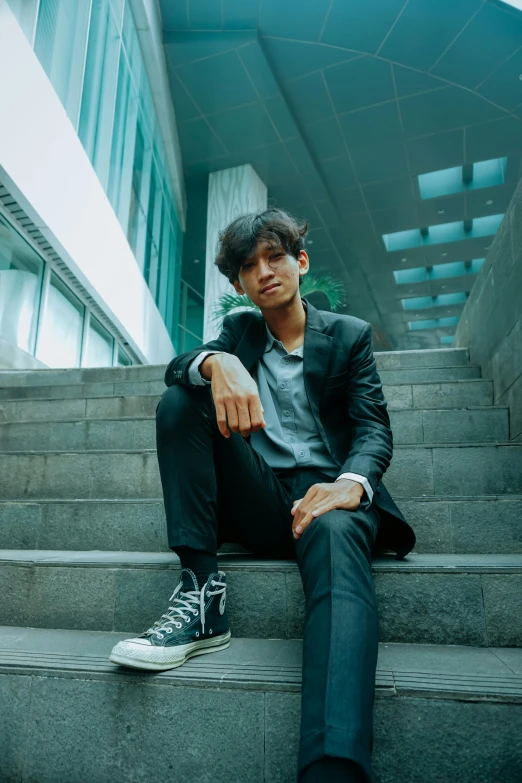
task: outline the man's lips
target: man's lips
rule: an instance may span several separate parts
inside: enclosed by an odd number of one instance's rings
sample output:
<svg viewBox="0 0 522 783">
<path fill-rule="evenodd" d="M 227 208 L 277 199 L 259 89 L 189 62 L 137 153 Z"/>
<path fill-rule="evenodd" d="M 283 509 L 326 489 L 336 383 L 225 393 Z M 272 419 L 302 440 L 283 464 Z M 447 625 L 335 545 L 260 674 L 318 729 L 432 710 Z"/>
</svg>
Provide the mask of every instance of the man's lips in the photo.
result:
<svg viewBox="0 0 522 783">
<path fill-rule="evenodd" d="M 273 288 L 279 287 L 280 284 L 272 284 L 266 287 L 267 288 L 262 289 L 261 293 L 264 293 L 272 289 Z"/>
</svg>

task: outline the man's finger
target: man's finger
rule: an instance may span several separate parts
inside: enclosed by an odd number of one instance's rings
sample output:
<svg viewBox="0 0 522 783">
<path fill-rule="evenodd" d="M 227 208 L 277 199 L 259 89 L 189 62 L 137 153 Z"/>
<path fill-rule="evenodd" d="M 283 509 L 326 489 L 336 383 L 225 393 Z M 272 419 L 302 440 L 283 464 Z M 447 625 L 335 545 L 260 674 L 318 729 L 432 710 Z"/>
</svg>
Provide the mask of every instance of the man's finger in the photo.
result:
<svg viewBox="0 0 522 783">
<path fill-rule="evenodd" d="M 219 430 L 221 434 L 225 437 L 230 437 L 230 433 L 227 427 L 226 408 L 223 402 L 216 402 L 215 406 L 216 410 L 216 417 Z"/>
</svg>

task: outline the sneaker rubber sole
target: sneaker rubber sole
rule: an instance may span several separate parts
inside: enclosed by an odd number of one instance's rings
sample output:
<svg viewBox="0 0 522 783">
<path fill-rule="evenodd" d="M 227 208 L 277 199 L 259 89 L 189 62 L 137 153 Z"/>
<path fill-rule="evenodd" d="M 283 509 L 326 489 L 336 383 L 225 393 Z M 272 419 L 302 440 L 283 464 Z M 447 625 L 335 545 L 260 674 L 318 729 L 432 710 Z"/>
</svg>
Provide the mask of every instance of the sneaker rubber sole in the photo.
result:
<svg viewBox="0 0 522 783">
<path fill-rule="evenodd" d="M 226 633 L 211 639 L 205 639 L 183 645 L 179 645 L 172 647 L 164 647 L 140 645 L 136 645 L 127 640 L 119 642 L 113 649 L 109 657 L 110 662 L 120 665 L 143 670 L 156 671 L 163 671 L 181 666 L 185 661 L 194 656 L 218 651 L 230 647 L 231 631 Z"/>
</svg>

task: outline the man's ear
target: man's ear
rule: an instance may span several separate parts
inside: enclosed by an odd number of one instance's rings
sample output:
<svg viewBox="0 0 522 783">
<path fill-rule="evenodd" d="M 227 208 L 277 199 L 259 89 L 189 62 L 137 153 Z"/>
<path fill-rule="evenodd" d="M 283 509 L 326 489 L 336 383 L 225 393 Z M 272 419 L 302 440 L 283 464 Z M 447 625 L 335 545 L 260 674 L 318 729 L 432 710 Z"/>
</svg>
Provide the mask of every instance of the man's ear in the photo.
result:
<svg viewBox="0 0 522 783">
<path fill-rule="evenodd" d="M 242 295 L 245 293 L 241 286 L 241 285 L 238 279 L 236 279 L 233 283 L 233 285 L 235 289 L 238 294 Z"/>
</svg>

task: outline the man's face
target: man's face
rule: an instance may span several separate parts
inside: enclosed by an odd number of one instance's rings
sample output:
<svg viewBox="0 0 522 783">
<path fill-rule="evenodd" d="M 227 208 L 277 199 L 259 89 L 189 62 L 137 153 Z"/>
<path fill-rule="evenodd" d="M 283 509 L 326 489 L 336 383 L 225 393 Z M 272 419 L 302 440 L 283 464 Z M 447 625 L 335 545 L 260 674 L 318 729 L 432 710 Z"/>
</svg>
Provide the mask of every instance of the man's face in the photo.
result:
<svg viewBox="0 0 522 783">
<path fill-rule="evenodd" d="M 308 271 L 309 265 L 308 257 L 305 251 L 301 251 L 297 259 L 290 255 L 281 247 L 274 247 L 265 242 L 260 242 L 250 257 L 245 259 L 238 273 L 239 279 L 234 282 L 234 286 L 237 292 L 241 294 L 245 293 L 249 298 L 263 310 L 268 309 L 276 309 L 292 300 L 299 288 L 299 277 L 304 275 Z"/>
</svg>

